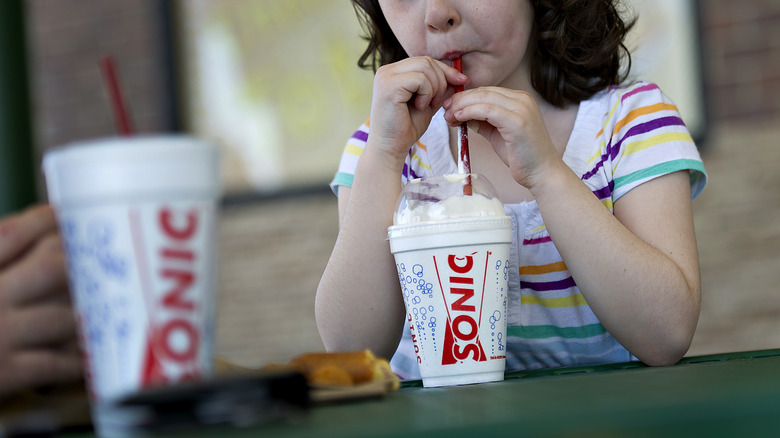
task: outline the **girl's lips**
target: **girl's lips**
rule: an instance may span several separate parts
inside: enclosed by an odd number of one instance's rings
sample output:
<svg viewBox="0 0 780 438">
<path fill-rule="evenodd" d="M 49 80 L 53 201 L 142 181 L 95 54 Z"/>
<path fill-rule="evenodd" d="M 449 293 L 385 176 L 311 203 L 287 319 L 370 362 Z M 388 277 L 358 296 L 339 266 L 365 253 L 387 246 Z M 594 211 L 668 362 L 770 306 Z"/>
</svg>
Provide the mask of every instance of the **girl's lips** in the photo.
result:
<svg viewBox="0 0 780 438">
<path fill-rule="evenodd" d="M 449 51 L 451 52 L 446 52 L 442 57 L 441 59 L 445 60 L 449 60 L 451 61 L 455 59 L 463 56 L 464 52 L 458 51 Z"/>
</svg>

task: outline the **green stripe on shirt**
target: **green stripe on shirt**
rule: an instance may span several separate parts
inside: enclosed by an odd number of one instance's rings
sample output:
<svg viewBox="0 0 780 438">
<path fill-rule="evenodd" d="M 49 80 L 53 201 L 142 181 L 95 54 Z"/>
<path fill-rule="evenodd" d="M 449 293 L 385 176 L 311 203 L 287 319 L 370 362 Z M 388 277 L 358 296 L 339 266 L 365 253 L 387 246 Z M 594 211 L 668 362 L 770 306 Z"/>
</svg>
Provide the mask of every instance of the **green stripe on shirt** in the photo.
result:
<svg viewBox="0 0 780 438">
<path fill-rule="evenodd" d="M 614 179 L 614 190 L 625 185 L 654 176 L 663 175 L 682 170 L 693 170 L 706 173 L 702 162 L 690 159 L 680 159 L 667 162 L 661 163 L 655 165 Z"/>
<path fill-rule="evenodd" d="M 529 339 L 563 338 L 566 339 L 583 339 L 598 336 L 606 333 L 606 329 L 599 323 L 587 325 L 579 327 L 559 327 L 552 325 L 520 326 L 511 326 L 507 327 L 507 336 Z"/>
<path fill-rule="evenodd" d="M 333 186 L 343 185 L 348 187 L 352 187 L 354 178 L 354 175 L 348 173 L 342 172 L 338 172 L 331 183 L 332 187 Z"/>
</svg>

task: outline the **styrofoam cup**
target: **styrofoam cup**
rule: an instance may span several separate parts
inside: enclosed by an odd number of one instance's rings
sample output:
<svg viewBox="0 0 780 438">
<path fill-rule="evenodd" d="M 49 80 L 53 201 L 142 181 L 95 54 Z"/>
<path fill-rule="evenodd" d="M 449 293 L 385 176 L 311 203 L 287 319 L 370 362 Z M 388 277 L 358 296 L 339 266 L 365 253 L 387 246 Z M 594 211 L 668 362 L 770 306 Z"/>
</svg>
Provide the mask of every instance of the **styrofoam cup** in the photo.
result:
<svg viewBox="0 0 780 438">
<path fill-rule="evenodd" d="M 429 387 L 469 384 L 503 380 L 506 360 L 506 315 L 509 248 L 512 241 L 512 223 L 510 218 L 504 215 L 499 202 L 499 215 L 491 216 L 482 211 L 453 210 L 458 217 L 446 217 L 440 220 L 431 220 L 430 212 L 442 213 L 442 207 L 435 204 L 463 192 L 461 188 L 453 191 L 451 187 L 441 191 L 441 185 L 450 186 L 450 182 L 440 177 L 402 193 L 401 203 L 421 209 L 424 221 L 393 225 L 388 230 L 390 247 L 395 259 L 407 313 L 407 323 L 410 330 L 423 385 Z M 480 194 L 481 188 L 473 184 L 474 195 Z M 446 193 L 443 198 L 435 193 Z"/>
<path fill-rule="evenodd" d="M 134 419 L 114 409 L 113 401 L 144 388 L 206 377 L 211 374 L 214 339 L 217 257 L 215 244 L 220 184 L 218 149 L 209 143 L 185 136 L 163 135 L 100 139 L 74 143 L 50 150 L 44 156 L 43 165 L 49 201 L 55 209 L 66 253 L 71 291 L 81 336 L 94 423 L 101 436 L 121 436 Z"/>
</svg>

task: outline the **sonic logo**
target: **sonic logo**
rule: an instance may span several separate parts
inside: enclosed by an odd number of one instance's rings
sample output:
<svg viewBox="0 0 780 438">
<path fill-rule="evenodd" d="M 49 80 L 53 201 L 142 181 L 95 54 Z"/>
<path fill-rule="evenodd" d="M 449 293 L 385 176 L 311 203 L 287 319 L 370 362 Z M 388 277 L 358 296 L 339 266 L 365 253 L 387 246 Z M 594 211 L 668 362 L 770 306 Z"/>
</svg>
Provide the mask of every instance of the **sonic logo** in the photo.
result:
<svg viewBox="0 0 780 438">
<path fill-rule="evenodd" d="M 485 271 L 480 278 L 480 273 L 475 270 L 474 256 L 479 253 L 475 253 L 460 257 L 453 254 L 448 255 L 446 268 L 440 269 L 434 256 L 434 261 L 447 312 L 444 339 L 444 350 L 442 356 L 442 365 L 454 364 L 460 361 L 471 360 L 479 362 L 488 360 L 479 338 L 479 331 L 481 320 L 482 302 L 475 297 L 477 289 L 484 293 L 484 286 L 487 264 L 491 251 L 486 251 Z"/>
<path fill-rule="evenodd" d="M 196 276 L 195 262 L 197 258 L 195 240 L 199 227 L 198 211 L 194 209 L 184 213 L 162 207 L 157 216 L 157 231 L 161 236 L 162 245 L 156 250 L 155 259 L 156 273 L 160 286 L 151 324 L 150 341 L 147 350 L 143 373 L 144 385 L 164 383 L 170 380 L 184 380 L 196 377 L 199 373 L 197 362 L 201 341 L 196 319 L 197 304 L 194 295 L 200 279 Z M 166 370 L 177 370 L 172 374 Z"/>
</svg>

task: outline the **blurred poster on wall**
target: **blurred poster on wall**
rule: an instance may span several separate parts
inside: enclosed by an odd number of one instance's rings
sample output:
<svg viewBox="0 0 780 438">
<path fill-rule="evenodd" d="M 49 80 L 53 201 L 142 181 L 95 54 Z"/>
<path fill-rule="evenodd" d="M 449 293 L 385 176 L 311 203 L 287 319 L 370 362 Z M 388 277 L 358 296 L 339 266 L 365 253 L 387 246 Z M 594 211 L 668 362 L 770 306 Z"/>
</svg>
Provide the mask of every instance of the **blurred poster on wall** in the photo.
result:
<svg viewBox="0 0 780 438">
<path fill-rule="evenodd" d="M 187 129 L 197 135 L 217 142 L 223 148 L 223 173 L 227 192 L 274 192 L 284 188 L 327 184 L 333 176 L 346 140 L 368 116 L 370 107 L 372 72 L 357 68 L 357 60 L 366 45 L 350 1 L 272 0 L 186 0 L 178 3 L 179 45 L 184 99 L 183 112 Z"/>
</svg>

